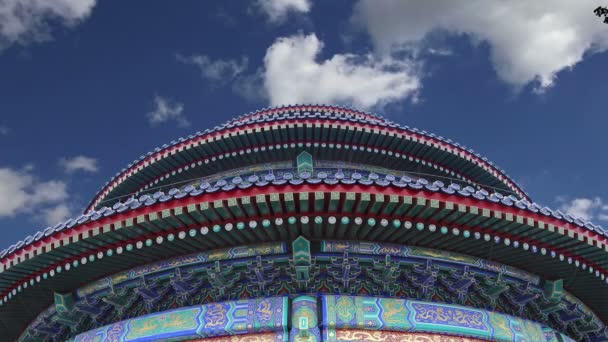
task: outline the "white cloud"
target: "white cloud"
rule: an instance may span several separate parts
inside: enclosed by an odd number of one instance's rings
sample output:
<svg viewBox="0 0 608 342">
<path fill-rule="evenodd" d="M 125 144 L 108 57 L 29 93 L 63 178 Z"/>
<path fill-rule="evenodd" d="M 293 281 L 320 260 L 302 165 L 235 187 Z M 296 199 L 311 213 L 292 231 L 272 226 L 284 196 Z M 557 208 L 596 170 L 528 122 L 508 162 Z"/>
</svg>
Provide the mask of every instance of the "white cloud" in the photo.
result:
<svg viewBox="0 0 608 342">
<path fill-rule="evenodd" d="M 8 135 L 9 131 L 9 128 L 8 127 L 4 125 L 0 125 L 0 135 Z"/>
<path fill-rule="evenodd" d="M 262 100 L 268 100 L 268 95 L 266 90 L 264 87 L 264 69 L 260 68 L 254 73 L 248 75 L 244 75 L 239 77 L 233 82 L 232 86 L 232 90 L 238 95 L 246 99 L 246 100 L 254 102 Z"/>
<path fill-rule="evenodd" d="M 570 200 L 568 200 L 562 196 L 558 196 L 555 201 L 562 204 L 559 209 L 575 217 L 579 217 L 585 220 L 590 221 L 597 219 L 603 221 L 608 220 L 608 205 L 605 205 L 603 200 L 599 197 L 587 198 L 577 198 Z"/>
<path fill-rule="evenodd" d="M 39 42 L 51 39 L 51 29 L 49 23 L 50 21 L 60 23 L 66 26 L 72 26 L 87 18 L 95 5 L 96 0 L 2 0 L 0 3 L 0 50 L 14 43 L 25 44 L 32 42 Z"/>
<path fill-rule="evenodd" d="M 378 53 L 386 54 L 405 49 L 419 49 L 430 33 L 439 32 L 468 35 L 474 43 L 485 42 L 489 45 L 493 65 L 500 79 L 518 88 L 522 87 L 532 82 L 539 92 L 554 84 L 558 72 L 571 68 L 581 61 L 587 52 L 604 51 L 608 49 L 608 32 L 605 24 L 591 13 L 598 3 L 591 0 L 516 0 L 504 1 L 470 0 L 465 1 L 437 0 L 420 1 L 404 0 L 359 0 L 352 19 L 368 31 Z"/>
<path fill-rule="evenodd" d="M 148 120 L 151 125 L 155 125 L 163 123 L 169 121 L 174 121 L 181 127 L 187 127 L 191 124 L 183 114 L 184 107 L 182 103 L 177 102 L 173 103 L 170 100 L 160 96 L 156 95 L 154 99 L 155 107 L 153 111 L 147 113 Z"/>
<path fill-rule="evenodd" d="M 40 219 L 48 226 L 52 226 L 58 223 L 66 220 L 72 216 L 72 212 L 68 205 L 64 203 L 62 203 L 52 207 L 46 208 L 41 211 L 41 215 L 39 215 Z"/>
<path fill-rule="evenodd" d="M 312 6 L 310 0 L 257 0 L 256 4 L 261 11 L 266 15 L 271 23 L 279 23 L 283 22 L 286 18 L 289 12 L 293 12 L 308 13 Z"/>
<path fill-rule="evenodd" d="M 31 174 L 31 168 L 19 170 L 8 168 L 0 168 L 0 218 L 7 217 L 13 217 L 20 213 L 28 213 L 39 210 L 44 210 L 50 206 L 56 206 L 62 204 L 68 199 L 67 186 L 66 182 L 55 180 L 45 181 L 41 181 Z"/>
<path fill-rule="evenodd" d="M 397 61 L 389 57 L 379 58 L 369 55 L 337 54 L 326 60 L 317 60 L 324 44 L 313 33 L 306 36 L 302 35 L 280 38 L 267 50 L 264 60 L 263 80 L 265 89 L 272 105 L 295 103 L 333 103 L 353 105 L 365 109 L 383 105 L 409 97 L 415 97 L 417 91 L 420 87 L 420 81 L 416 71 L 416 64 L 410 61 Z"/>
<path fill-rule="evenodd" d="M 98 171 L 97 160 L 93 158 L 84 156 L 80 155 L 72 158 L 64 158 L 59 161 L 60 166 L 64 168 L 65 172 L 70 173 L 74 172 L 79 170 L 87 172 L 91 172 L 93 173 Z"/>
<path fill-rule="evenodd" d="M 177 60 L 183 63 L 195 65 L 200 69 L 201 76 L 206 79 L 222 83 L 227 83 L 231 81 L 241 73 L 246 70 L 248 63 L 247 57 L 242 57 L 240 62 L 236 60 L 211 60 L 208 56 L 202 55 L 184 56 L 180 54 L 176 55 Z"/>
</svg>

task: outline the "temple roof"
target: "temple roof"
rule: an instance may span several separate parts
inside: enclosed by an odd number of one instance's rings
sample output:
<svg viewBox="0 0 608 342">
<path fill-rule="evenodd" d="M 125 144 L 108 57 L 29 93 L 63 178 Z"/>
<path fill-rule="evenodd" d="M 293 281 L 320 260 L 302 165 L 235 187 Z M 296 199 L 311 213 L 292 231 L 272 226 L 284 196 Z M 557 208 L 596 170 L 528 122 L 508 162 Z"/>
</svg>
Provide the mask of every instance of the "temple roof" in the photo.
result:
<svg viewBox="0 0 608 342">
<path fill-rule="evenodd" d="M 317 154 L 322 156 L 344 145 L 356 145 L 352 156 L 363 158 L 366 151 L 403 159 L 428 172 L 470 181 L 490 189 L 496 188 L 504 193 L 512 193 L 518 197 L 530 200 L 526 193 L 501 169 L 477 153 L 453 141 L 422 130 L 399 125 L 379 116 L 342 107 L 309 105 L 296 105 L 265 109 L 238 117 L 222 125 L 176 140 L 157 148 L 134 161 L 108 181 L 93 199 L 86 211 L 104 205 L 108 206 L 126 196 L 138 195 L 150 187 L 177 182 L 184 178 L 209 175 L 215 170 L 235 167 L 233 163 L 258 163 L 263 161 L 272 150 L 271 146 L 286 145 L 300 148 L 299 144 L 309 144 L 318 149 Z M 255 150 L 250 161 L 229 157 L 243 155 L 248 149 Z"/>
<path fill-rule="evenodd" d="M 12 315 L 4 318 L 18 325 L 33 319 L 33 313 L 51 304 L 39 298 L 51 298 L 53 290 L 71 291 L 99 277 L 128 268 L 188 252 L 287 239 L 290 226 L 309 233 L 312 240 L 324 237 L 318 222 L 335 222 L 343 228 L 333 230 L 331 238 L 383 241 L 395 243 L 412 242 L 418 245 L 492 259 L 507 264 L 512 264 L 548 279 L 564 279 L 565 288 L 588 305 L 605 321 L 608 316 L 608 237 L 603 228 L 515 197 L 434 181 L 370 173 L 366 175 L 320 172 L 277 176 L 221 179 L 214 183 L 203 183 L 117 202 L 112 208 L 104 207 L 40 232 L 1 253 L 0 301 Z M 103 257 L 110 251 L 115 254 L 122 253 L 123 257 L 110 261 Z M 173 240 L 169 245 L 161 242 Z"/>
<path fill-rule="evenodd" d="M 565 288 L 595 311 L 605 323 L 608 319 L 608 230 L 582 219 L 535 203 L 502 171 L 486 159 L 450 140 L 408 127 L 402 127 L 379 116 L 344 108 L 323 106 L 291 106 L 264 110 L 239 117 L 219 127 L 181 139 L 156 149 L 124 169 L 100 191 L 84 214 L 38 232 L 0 252 L 0 305 L 6 309 L 0 311 L 0 333 L 21 329 L 49 304 L 54 291 L 71 292 L 90 282 L 113 273 L 186 253 L 275 241 L 293 240 L 296 231 L 312 240 L 324 239 L 373 241 L 420 246 L 465 254 L 519 267 L 546 280 L 563 279 Z M 292 162 L 304 152 L 309 161 L 305 168 L 294 168 Z"/>
</svg>

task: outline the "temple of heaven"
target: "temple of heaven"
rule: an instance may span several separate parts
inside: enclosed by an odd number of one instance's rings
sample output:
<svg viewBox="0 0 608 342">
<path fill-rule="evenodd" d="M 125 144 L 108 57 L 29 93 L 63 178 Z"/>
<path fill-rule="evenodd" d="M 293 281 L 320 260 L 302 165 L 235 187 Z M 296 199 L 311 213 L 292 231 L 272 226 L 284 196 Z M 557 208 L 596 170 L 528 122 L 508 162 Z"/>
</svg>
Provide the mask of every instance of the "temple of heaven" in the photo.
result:
<svg viewBox="0 0 608 342">
<path fill-rule="evenodd" d="M 148 152 L 122 170 L 95 195 L 84 214 L 29 236 L 0 253 L 0 341 L 132 342 L 137 341 L 463 341 L 608 341 L 608 231 L 590 222 L 536 204 L 504 171 L 482 156 L 449 139 L 395 123 L 374 114 L 334 106 L 296 105 L 263 110 L 238 117 L 220 126 L 179 139 Z"/>
</svg>

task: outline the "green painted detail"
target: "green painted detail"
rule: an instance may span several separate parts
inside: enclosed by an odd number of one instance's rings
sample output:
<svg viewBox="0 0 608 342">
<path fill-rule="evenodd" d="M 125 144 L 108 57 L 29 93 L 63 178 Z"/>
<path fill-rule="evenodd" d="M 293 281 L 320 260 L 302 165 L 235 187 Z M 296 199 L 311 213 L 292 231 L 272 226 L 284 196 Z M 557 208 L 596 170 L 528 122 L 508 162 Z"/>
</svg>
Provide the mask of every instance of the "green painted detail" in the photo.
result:
<svg viewBox="0 0 608 342">
<path fill-rule="evenodd" d="M 72 293 L 59 293 L 55 292 L 54 295 L 54 302 L 55 308 L 58 313 L 67 313 L 73 310 L 75 305 L 74 301 L 74 297 Z"/>
<path fill-rule="evenodd" d="M 309 210 L 309 193 L 307 192 L 300 192 L 298 195 L 298 196 L 300 203 L 300 211 L 303 212 L 308 212 Z"/>
<path fill-rule="evenodd" d="M 322 192 L 315 192 L 314 195 L 314 205 L 315 211 L 319 211 L 319 212 L 324 210 L 324 193 Z"/>
<path fill-rule="evenodd" d="M 262 194 L 258 194 L 260 195 L 256 195 L 256 203 L 258 207 L 259 211 L 261 215 L 266 215 L 270 214 L 270 208 L 267 203 L 266 200 L 266 196 Z"/>
<path fill-rule="evenodd" d="M 304 236 L 300 236 L 292 242 L 293 258 L 296 265 L 310 265 L 311 261 L 310 241 L 303 237 Z"/>
<path fill-rule="evenodd" d="M 345 198 L 345 200 L 342 207 L 342 212 L 344 212 L 348 213 L 352 212 L 354 204 L 356 200 L 356 194 L 353 192 L 347 192 Z"/>
<path fill-rule="evenodd" d="M 295 212 L 296 210 L 296 208 L 294 198 L 294 194 L 292 193 L 285 193 L 284 196 L 285 205 L 287 212 Z"/>
<path fill-rule="evenodd" d="M 330 195 L 330 199 L 329 208 L 328 208 L 330 212 L 335 212 L 337 211 L 339 207 L 340 197 L 340 193 L 338 192 L 331 192 Z"/>
<path fill-rule="evenodd" d="M 312 173 L 313 171 L 313 159 L 311 154 L 305 151 L 302 151 L 297 157 L 297 165 L 298 173 L 307 172 Z"/>
<path fill-rule="evenodd" d="M 77 335 L 73 341 L 80 342 L 96 342 L 109 341 L 122 342 L 161 341 L 178 341 L 223 336 L 236 335 L 234 336 L 262 333 L 274 333 L 273 340 L 287 341 L 287 323 L 288 297 L 272 297 L 246 300 L 231 301 L 186 307 L 154 313 L 118 322 Z"/>
<path fill-rule="evenodd" d="M 546 298 L 551 301 L 560 301 L 564 294 L 563 283 L 563 279 L 559 279 L 554 281 L 550 281 L 548 280 L 544 282 L 543 287 L 545 295 Z"/>
<path fill-rule="evenodd" d="M 269 197 L 270 197 L 270 201 L 272 209 L 274 214 L 281 214 L 283 211 L 279 193 L 271 193 Z"/>
<path fill-rule="evenodd" d="M 455 305 L 434 303 L 414 300 L 389 298 L 336 295 L 323 295 L 322 300 L 323 325 L 325 328 L 323 334 L 323 341 L 337 341 L 336 330 L 341 329 L 356 329 L 407 332 L 419 332 L 436 333 L 485 339 L 495 341 L 534 341 L 543 342 L 547 341 L 540 325 L 534 322 L 498 313 Z"/>
<path fill-rule="evenodd" d="M 293 299 L 291 305 L 291 320 L 290 341 L 300 341 L 315 342 L 320 341 L 320 331 L 318 325 L 319 322 L 317 304 L 317 298 L 310 296 L 300 296 Z"/>
</svg>

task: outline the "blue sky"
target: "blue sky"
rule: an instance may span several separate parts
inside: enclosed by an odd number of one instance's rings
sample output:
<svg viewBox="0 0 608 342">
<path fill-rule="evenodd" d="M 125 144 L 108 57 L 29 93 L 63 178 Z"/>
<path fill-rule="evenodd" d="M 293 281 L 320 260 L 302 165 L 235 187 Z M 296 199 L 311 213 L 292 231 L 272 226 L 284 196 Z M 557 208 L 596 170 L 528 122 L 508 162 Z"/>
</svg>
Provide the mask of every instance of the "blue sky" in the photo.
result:
<svg viewBox="0 0 608 342">
<path fill-rule="evenodd" d="M 128 163 L 157 146 L 262 107 L 285 103 L 321 103 L 349 105 L 381 114 L 397 122 L 446 136 L 476 150 L 507 171 L 538 203 L 569 211 L 603 225 L 608 224 L 608 186 L 604 179 L 607 167 L 606 116 L 608 27 L 592 12 L 602 1 L 581 0 L 505 1 L 470 0 L 456 7 L 449 0 L 417 1 L 364 0 L 352 1 L 267 0 L 244 2 L 182 0 L 178 2 L 132 0 L 128 1 L 64 0 L 45 1 L 9 0 L 0 4 L 0 247 L 5 247 L 32 233 L 67 217 L 77 216 L 101 186 Z"/>
</svg>

